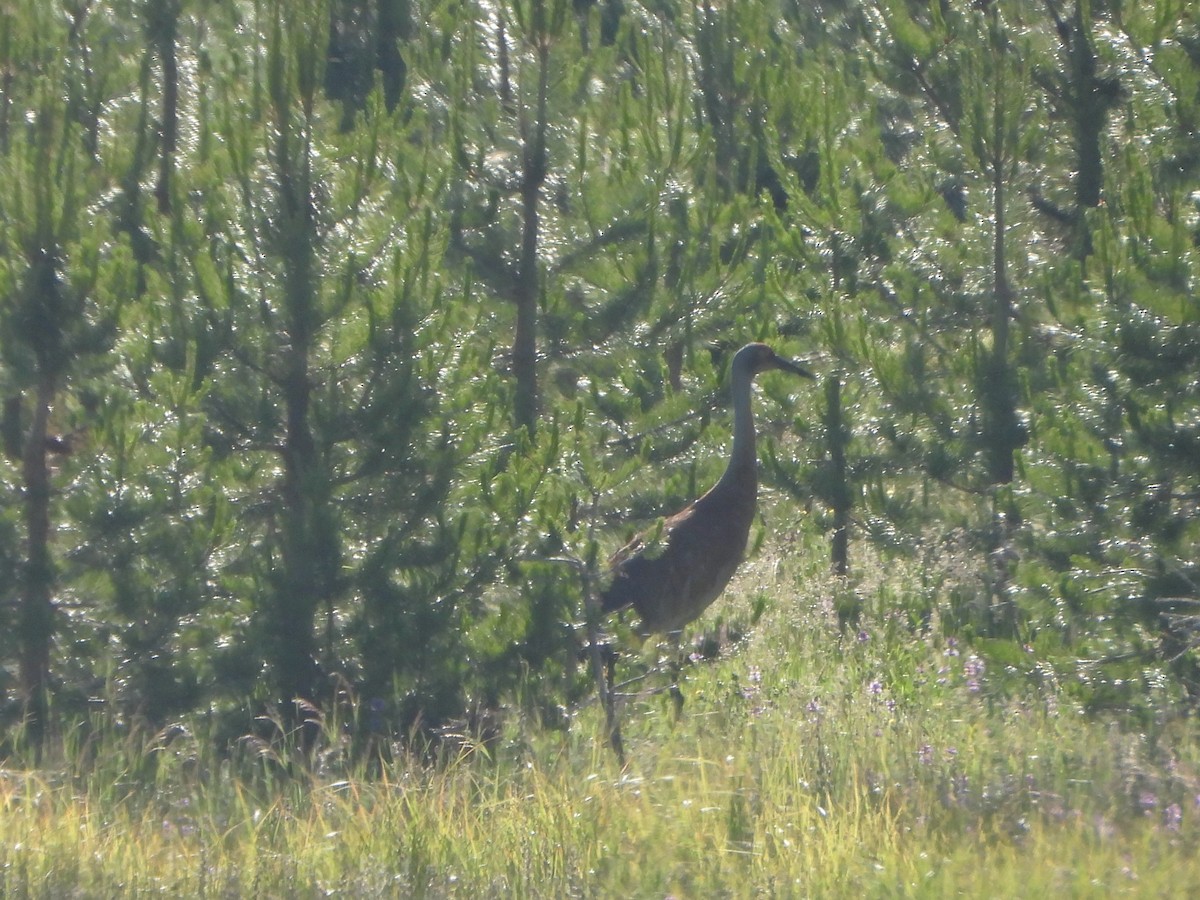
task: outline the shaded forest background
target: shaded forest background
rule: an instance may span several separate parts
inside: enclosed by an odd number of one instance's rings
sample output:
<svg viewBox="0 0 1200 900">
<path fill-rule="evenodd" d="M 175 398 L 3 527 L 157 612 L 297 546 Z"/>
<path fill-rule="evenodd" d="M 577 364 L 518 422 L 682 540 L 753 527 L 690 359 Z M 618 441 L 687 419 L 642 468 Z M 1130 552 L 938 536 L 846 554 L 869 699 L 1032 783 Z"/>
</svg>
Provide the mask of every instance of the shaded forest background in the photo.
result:
<svg viewBox="0 0 1200 900">
<path fill-rule="evenodd" d="M 634 523 L 681 505 L 720 473 L 729 427 L 723 380 L 730 349 L 757 338 L 808 361 L 823 377 L 815 392 L 764 380 L 764 479 L 785 501 L 770 511 L 773 529 L 821 535 L 833 569 L 855 579 L 864 559 L 919 558 L 926 577 L 895 599 L 906 624 L 959 634 L 1017 677 L 1059 680 L 1092 706 L 1194 701 L 1200 685 L 1200 298 L 1200 21 L 1184 0 L 918 0 L 732 3 L 378 0 L 18 0 L 0 9 L 0 709 L 32 737 L 97 711 L 154 726 L 199 711 L 239 728 L 269 704 L 359 697 L 377 730 L 436 726 L 510 703 L 547 718 L 584 690 L 571 624 L 583 619 L 579 575 L 562 557 L 596 565 Z"/>
</svg>

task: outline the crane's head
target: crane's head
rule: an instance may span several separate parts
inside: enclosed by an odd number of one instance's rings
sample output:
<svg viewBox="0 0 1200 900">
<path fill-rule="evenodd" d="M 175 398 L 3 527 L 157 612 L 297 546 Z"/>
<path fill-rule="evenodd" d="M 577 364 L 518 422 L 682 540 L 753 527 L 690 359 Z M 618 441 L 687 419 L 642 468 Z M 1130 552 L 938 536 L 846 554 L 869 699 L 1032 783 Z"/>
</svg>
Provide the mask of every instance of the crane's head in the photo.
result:
<svg viewBox="0 0 1200 900">
<path fill-rule="evenodd" d="M 816 378 L 813 374 L 798 364 L 788 359 L 778 356 L 768 345 L 761 343 L 749 343 L 739 350 L 734 358 L 733 364 L 734 370 L 743 369 L 752 377 L 758 373 L 775 369 L 786 371 L 807 378 Z"/>
</svg>

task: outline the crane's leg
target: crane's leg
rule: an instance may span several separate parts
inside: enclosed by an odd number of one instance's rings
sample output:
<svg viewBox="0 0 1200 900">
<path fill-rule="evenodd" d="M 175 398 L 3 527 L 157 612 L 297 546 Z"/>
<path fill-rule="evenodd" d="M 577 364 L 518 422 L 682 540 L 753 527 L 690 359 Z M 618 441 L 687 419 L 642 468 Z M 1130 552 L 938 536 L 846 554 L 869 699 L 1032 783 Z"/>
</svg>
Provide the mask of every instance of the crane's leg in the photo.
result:
<svg viewBox="0 0 1200 900">
<path fill-rule="evenodd" d="M 674 707 L 674 712 L 676 719 L 682 715 L 685 698 L 678 684 L 678 679 L 676 676 L 670 686 L 669 691 Z"/>
<path fill-rule="evenodd" d="M 609 743 L 617 758 L 620 765 L 624 768 L 626 761 L 614 694 L 614 673 L 617 654 L 609 643 L 599 641 L 597 630 L 589 628 L 589 640 L 585 650 L 590 661 L 593 675 L 605 715 L 606 727 Z"/>
<path fill-rule="evenodd" d="M 678 631 L 669 636 L 670 651 L 668 657 L 668 669 L 671 681 L 668 691 L 673 703 L 675 717 L 678 718 L 682 715 L 684 703 L 684 696 L 680 688 L 682 677 L 681 646 L 681 635 Z"/>
</svg>

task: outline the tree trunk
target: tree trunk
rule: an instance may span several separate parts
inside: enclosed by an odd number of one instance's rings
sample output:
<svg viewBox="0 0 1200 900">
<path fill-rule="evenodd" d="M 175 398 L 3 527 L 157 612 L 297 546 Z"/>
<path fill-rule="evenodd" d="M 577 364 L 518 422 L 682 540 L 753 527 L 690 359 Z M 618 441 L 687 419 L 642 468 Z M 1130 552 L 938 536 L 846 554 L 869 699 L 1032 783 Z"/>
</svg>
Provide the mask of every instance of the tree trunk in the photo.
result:
<svg viewBox="0 0 1200 900">
<path fill-rule="evenodd" d="M 323 535 L 319 527 L 322 478 L 311 428 L 309 410 L 311 395 L 306 346 L 296 346 L 290 350 L 284 393 L 286 413 L 286 428 L 283 451 L 284 458 L 282 544 L 283 569 L 270 618 L 275 646 L 274 664 L 282 701 L 288 703 L 299 698 L 309 700 L 315 698 L 317 687 L 315 620 L 316 613 L 329 588 L 324 582 L 320 558 L 330 548 L 322 546 L 322 539 L 335 540 L 335 535 Z"/>
<path fill-rule="evenodd" d="M 848 573 L 849 528 L 852 505 L 852 495 L 848 477 L 846 457 L 846 445 L 849 434 L 845 424 L 841 396 L 840 379 L 836 376 L 830 376 L 826 382 L 826 400 L 825 425 L 830 461 L 829 500 L 833 514 L 833 531 L 831 549 L 831 560 L 833 571 L 841 577 Z"/>
<path fill-rule="evenodd" d="M 516 384 L 513 421 L 515 429 L 525 429 L 529 435 L 535 434 L 539 409 L 539 390 L 537 368 L 537 333 L 541 283 L 538 251 L 540 234 L 539 209 L 541 190 L 545 182 L 548 162 L 546 144 L 549 67 L 549 41 L 535 28 L 538 39 L 538 94 L 532 135 L 526 135 L 521 192 L 523 224 L 520 257 L 515 294 L 516 318 L 513 348 L 513 371 Z"/>
<path fill-rule="evenodd" d="M 33 744 L 38 744 L 46 726 L 50 649 L 55 627 L 53 595 L 55 572 L 50 550 L 51 522 L 50 508 L 51 494 L 47 450 L 48 420 L 55 393 L 52 377 L 44 376 L 39 381 L 31 425 L 23 451 L 24 513 L 26 532 L 26 554 L 20 588 L 20 604 L 18 622 L 18 638 L 20 646 L 19 679 L 27 727 Z"/>
<path fill-rule="evenodd" d="M 400 102 L 407 75 L 407 65 L 400 49 L 400 43 L 409 36 L 412 14 L 407 0 L 379 0 L 377 17 L 378 27 L 376 62 L 380 75 L 386 110 L 393 111 Z"/>
<path fill-rule="evenodd" d="M 696 54 L 698 59 L 697 74 L 697 85 L 713 141 L 717 180 L 723 190 L 732 191 L 737 183 L 738 174 L 736 162 L 737 150 L 734 137 L 733 118 L 737 111 L 733 109 L 732 96 L 735 92 L 732 48 L 729 42 L 728 26 L 721 20 L 725 10 L 718 14 L 709 0 L 705 0 L 697 14 Z"/>
<path fill-rule="evenodd" d="M 1079 208 L 1091 208 L 1099 205 L 1103 180 L 1103 159 L 1101 149 L 1101 139 L 1106 123 L 1109 107 L 1097 75 L 1097 63 L 1088 21 L 1085 15 L 1084 3 L 1077 0 L 1070 44 L 1071 68 L 1075 141 L 1078 158 L 1075 186 L 1076 202 Z"/>
<path fill-rule="evenodd" d="M 176 48 L 179 16 L 179 0 L 155 0 L 149 8 L 151 40 L 156 48 L 162 68 L 162 99 L 161 120 L 159 128 L 159 163 L 158 176 L 154 191 L 159 212 L 165 215 L 171 212 L 171 191 L 177 143 L 178 123 L 178 65 Z"/>
<path fill-rule="evenodd" d="M 281 387 L 285 419 L 281 450 L 283 460 L 281 541 L 282 565 L 266 617 L 271 643 L 270 660 L 286 712 L 294 715 L 291 703 L 298 699 L 313 700 L 319 691 L 315 619 L 322 602 L 331 606 L 339 563 L 338 536 L 330 506 L 330 483 L 314 433 L 312 417 L 312 377 L 310 356 L 320 328 L 317 257 L 319 242 L 308 130 L 310 122 L 297 126 L 281 97 L 276 108 L 280 123 L 275 156 L 280 212 L 277 247 L 282 264 L 286 343 L 282 351 Z"/>
<path fill-rule="evenodd" d="M 993 521 L 989 545 L 992 603 L 989 627 L 992 634 L 1013 638 L 1017 636 L 1017 613 L 1010 589 L 1014 572 L 1015 556 L 1011 551 L 1015 518 L 1000 506 L 1000 493 L 1011 498 L 1011 490 L 1004 488 L 1013 481 L 1015 469 L 1014 458 L 1023 441 L 1023 432 L 1017 416 L 1017 378 L 1010 358 L 1010 336 L 1013 311 L 1013 295 L 1007 272 L 1007 181 L 1009 156 L 1012 151 L 1008 142 L 1009 128 L 1003 98 L 1006 86 L 1002 81 L 994 87 L 991 165 L 993 197 L 993 303 L 991 322 L 992 347 L 985 360 L 981 387 L 984 451 L 989 482 L 998 489 L 993 498 Z M 1007 51 L 999 45 L 992 51 L 1001 55 Z M 1008 71 L 1002 64 L 997 70 L 1002 74 Z"/>
<path fill-rule="evenodd" d="M 991 484 L 1010 484 L 1014 474 L 1014 455 L 1021 443 L 1021 433 L 1016 410 L 1016 378 L 1009 358 L 1010 328 L 1013 310 L 1012 291 L 1007 272 L 1007 209 L 1008 124 L 1003 93 L 1008 87 L 1002 82 L 994 85 L 991 148 L 989 163 L 992 185 L 993 219 L 993 302 L 990 321 L 991 347 L 983 359 L 979 390 L 983 423 L 982 434 L 987 475 Z M 1001 46 L 992 50 L 999 55 L 1007 51 Z M 1006 68 L 1001 63 L 997 72 L 1004 73 Z"/>
</svg>

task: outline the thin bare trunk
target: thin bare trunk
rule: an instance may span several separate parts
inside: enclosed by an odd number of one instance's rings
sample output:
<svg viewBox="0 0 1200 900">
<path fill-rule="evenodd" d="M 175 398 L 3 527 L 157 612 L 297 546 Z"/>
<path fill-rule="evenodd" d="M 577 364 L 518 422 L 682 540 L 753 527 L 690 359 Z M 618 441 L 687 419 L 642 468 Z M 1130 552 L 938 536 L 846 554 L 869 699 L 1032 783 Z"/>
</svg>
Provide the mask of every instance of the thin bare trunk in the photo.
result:
<svg viewBox="0 0 1200 900">
<path fill-rule="evenodd" d="M 549 46 L 546 39 L 540 38 L 538 50 L 538 91 L 533 133 L 526 138 L 521 191 L 523 226 L 520 258 L 516 289 L 516 319 L 513 348 L 513 368 L 516 385 L 513 422 L 517 429 L 524 428 L 531 436 L 536 430 L 540 402 L 537 368 L 537 335 L 541 282 L 538 255 L 540 232 L 539 203 L 547 171 L 547 151 L 546 147 Z"/>
<path fill-rule="evenodd" d="M 26 533 L 26 552 L 20 593 L 19 630 L 20 653 L 19 670 L 20 687 L 28 725 L 35 740 L 45 727 L 50 651 L 55 626 L 53 595 L 55 573 L 50 551 L 51 521 L 50 507 L 51 495 L 47 448 L 48 423 L 55 392 L 53 380 L 44 375 L 39 383 L 32 420 L 23 452 L 24 514 Z"/>
<path fill-rule="evenodd" d="M 1015 377 L 1010 360 L 1010 329 L 1013 311 L 1013 295 L 1007 271 L 1007 180 L 1011 149 L 1008 145 L 1009 124 L 1004 103 L 1005 81 L 1002 77 L 994 89 L 990 161 L 993 210 L 993 301 L 990 324 L 991 348 L 984 362 L 980 388 L 984 421 L 984 451 L 989 481 L 993 484 L 1009 484 L 1014 477 L 1014 455 L 1020 444 L 1020 432 L 1016 414 Z M 1005 48 L 999 46 L 994 52 L 1004 54 Z M 1003 74 L 1006 70 L 1002 63 L 997 70 Z"/>
<path fill-rule="evenodd" d="M 315 500 L 313 493 L 318 478 L 315 446 L 309 423 L 310 389 L 306 347 L 300 346 L 290 350 L 284 393 L 286 422 L 285 428 L 283 493 L 285 516 L 282 527 L 284 572 L 282 589 L 274 601 L 279 655 L 275 661 L 285 701 L 298 698 L 312 699 L 315 692 L 315 642 L 314 617 L 325 592 L 319 573 Z"/>
<path fill-rule="evenodd" d="M 998 487 L 993 499 L 993 525 L 989 549 L 992 600 L 991 623 L 994 633 L 1015 637 L 1018 629 L 1017 612 L 1011 593 L 1015 557 L 1011 550 L 1015 521 L 1002 506 L 1002 498 L 1012 496 L 1006 487 L 1014 480 L 1015 455 L 1022 442 L 1022 434 L 1017 415 L 1016 378 L 1010 358 L 1010 335 L 1013 310 L 1013 294 L 1007 272 L 1007 180 L 1009 167 L 1008 124 L 1003 96 L 1006 85 L 1002 82 L 995 86 L 991 167 L 993 198 L 993 306 L 991 320 L 992 349 L 987 361 L 983 390 L 985 452 L 990 483 Z"/>
<path fill-rule="evenodd" d="M 155 188 L 155 195 L 159 212 L 165 215 L 171 211 L 171 189 L 177 143 L 178 123 L 178 65 L 176 49 L 179 10 L 177 0 L 160 0 L 155 23 L 155 37 L 162 70 L 162 109 L 161 113 L 158 179 Z"/>
<path fill-rule="evenodd" d="M 846 460 L 846 443 L 849 433 L 845 425 L 839 377 L 831 376 L 826 382 L 826 429 L 830 460 L 830 501 L 833 513 L 833 529 L 831 549 L 831 562 L 834 573 L 842 577 L 848 573 L 850 516 L 852 499 Z"/>
<path fill-rule="evenodd" d="M 275 158 L 281 210 L 279 250 L 283 263 L 283 306 L 286 311 L 281 386 L 284 409 L 284 431 L 281 450 L 284 466 L 282 483 L 283 515 L 281 526 L 282 567 L 267 617 L 272 643 L 271 660 L 283 704 L 290 714 L 298 711 L 287 706 L 295 699 L 314 700 L 318 691 L 316 615 L 322 603 L 331 604 L 337 547 L 337 531 L 330 528 L 329 485 L 313 429 L 311 351 L 320 326 L 317 255 L 319 240 L 312 187 L 311 154 L 307 121 L 297 126 L 285 104 L 280 103 L 280 120 L 285 123 L 277 137 Z"/>
</svg>

